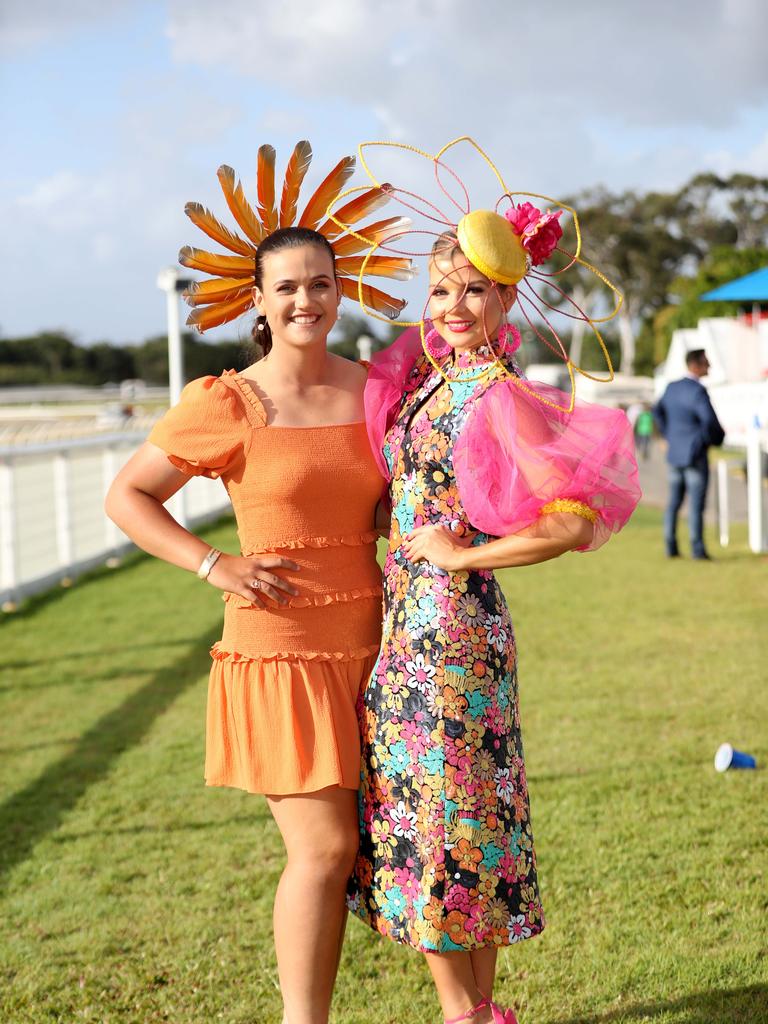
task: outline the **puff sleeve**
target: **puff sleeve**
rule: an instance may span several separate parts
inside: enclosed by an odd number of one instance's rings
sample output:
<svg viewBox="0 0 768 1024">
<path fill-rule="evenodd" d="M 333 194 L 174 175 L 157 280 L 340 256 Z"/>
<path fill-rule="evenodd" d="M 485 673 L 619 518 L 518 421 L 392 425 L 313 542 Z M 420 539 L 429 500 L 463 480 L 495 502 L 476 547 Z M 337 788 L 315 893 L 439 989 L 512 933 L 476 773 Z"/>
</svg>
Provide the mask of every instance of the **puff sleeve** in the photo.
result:
<svg viewBox="0 0 768 1024">
<path fill-rule="evenodd" d="M 148 440 L 165 451 L 171 463 L 183 472 L 192 475 L 200 475 L 214 479 L 231 473 L 236 465 L 244 458 L 246 443 L 249 433 L 246 414 L 238 394 L 221 378 L 206 376 L 192 381 L 184 387 L 178 404 L 172 407 L 152 428 Z"/>
<path fill-rule="evenodd" d="M 462 504 L 473 526 L 493 536 L 511 535 L 533 524 L 542 513 L 576 510 L 568 504 L 577 503 L 582 513 L 595 523 L 593 540 L 584 550 L 594 550 L 625 525 L 641 497 L 632 430 L 624 412 L 579 400 L 570 414 L 547 406 L 511 380 L 492 385 L 477 402 L 454 446 L 454 468 Z M 568 403 L 568 396 L 557 389 L 540 383 L 526 382 L 526 386 L 559 405 Z"/>
<path fill-rule="evenodd" d="M 365 415 L 370 445 L 379 470 L 387 480 L 390 475 L 383 453 L 384 439 L 396 416 L 404 397 L 406 383 L 422 351 L 420 334 L 418 328 L 409 328 L 400 335 L 397 340 L 385 349 L 374 354 L 370 363 L 364 394 Z"/>
</svg>

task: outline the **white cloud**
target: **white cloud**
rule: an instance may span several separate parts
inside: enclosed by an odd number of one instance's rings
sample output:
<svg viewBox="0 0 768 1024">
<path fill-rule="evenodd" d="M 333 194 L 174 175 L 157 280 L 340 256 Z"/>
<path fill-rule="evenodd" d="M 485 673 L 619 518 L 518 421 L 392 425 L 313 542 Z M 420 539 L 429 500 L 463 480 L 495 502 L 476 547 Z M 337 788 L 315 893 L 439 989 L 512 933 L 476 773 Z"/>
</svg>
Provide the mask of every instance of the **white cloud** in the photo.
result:
<svg viewBox="0 0 768 1024">
<path fill-rule="evenodd" d="M 615 187 L 674 186 L 699 169 L 714 136 L 737 131 L 746 111 L 768 107 L 768 68 L 764 42 L 768 35 L 768 5 L 762 0 L 700 0 L 696 4 L 649 0 L 608 5 L 598 0 L 556 0 L 534 8 L 505 0 L 490 0 L 470 6 L 457 0 L 334 0 L 320 5 L 313 0 L 284 0 L 283 4 L 230 0 L 221 17 L 211 18 L 208 0 L 171 0 L 168 30 L 176 62 L 230 71 L 300 98 L 325 99 L 367 112 L 372 136 L 410 142 L 432 152 L 458 134 L 469 133 L 489 148 L 507 176 L 524 187 L 559 193 L 603 182 Z M 322 125 L 306 137 L 316 140 Z"/>
<path fill-rule="evenodd" d="M 17 58 L 19 52 L 60 37 L 65 33 L 84 27 L 93 27 L 113 19 L 137 7 L 135 0 L 67 0 L 66 4 L 57 0 L 3 0 L 0 16 L 0 52 L 7 52 Z"/>
<path fill-rule="evenodd" d="M 183 90 L 178 83 L 145 77 L 142 85 L 131 90 L 131 105 L 114 121 L 117 148 L 102 152 L 95 144 L 81 168 L 63 167 L 46 174 L 43 167 L 31 168 L 41 175 L 7 182 L 0 195 L 0 219 L 4 226 L 4 247 L 9 251 L 9 273 L 0 278 L 2 330 L 7 335 L 59 324 L 84 335 L 87 340 L 109 336 L 116 341 L 137 341 L 164 328 L 165 316 L 162 297 L 154 286 L 158 268 L 174 262 L 178 248 L 198 234 L 183 214 L 185 200 L 210 197 L 215 180 L 215 162 L 198 164 L 189 143 L 190 131 L 215 148 L 219 138 L 240 115 L 234 106 L 221 105 L 191 88 Z M 22 269 L 31 265 L 38 269 L 34 277 Z"/>
<path fill-rule="evenodd" d="M 278 109 L 268 109 L 262 113 L 259 120 L 260 126 L 266 137 L 274 135 L 293 135 L 296 139 L 303 138 L 312 133 L 311 119 L 304 113 L 298 110 Z"/>
<path fill-rule="evenodd" d="M 456 0 L 331 0 L 286 0 L 279 4 L 231 0 L 214 19 L 207 0 L 171 0 L 169 34 L 177 61 L 225 67 L 295 92 L 340 97 L 376 106 L 396 123 L 407 123 L 413 133 L 428 124 L 441 130 L 460 121 L 482 134 L 502 130 L 522 117 L 531 128 L 537 116 L 568 117 L 586 113 L 609 115 L 634 124 L 723 124 L 733 121 L 738 104 L 757 104 L 768 97 L 768 62 L 765 58 L 765 40 L 768 36 L 768 6 L 761 0 L 700 0 L 694 5 L 655 0 L 608 5 L 597 0 L 558 0 L 534 9 L 499 0 L 469 6 Z"/>
<path fill-rule="evenodd" d="M 726 176 L 738 171 L 744 172 L 755 176 L 768 178 L 768 132 L 756 144 L 744 152 L 735 153 L 730 150 L 720 149 L 712 151 L 706 154 L 706 165 L 722 176 Z"/>
<path fill-rule="evenodd" d="M 70 130 L 77 143 L 64 159 L 53 144 L 25 163 L 22 135 L 4 168 L 0 207 L 10 272 L 1 280 L 4 329 L 19 331 L 57 324 L 78 328 L 89 338 L 140 339 L 164 325 L 163 304 L 154 284 L 158 268 L 173 261 L 180 244 L 204 240 L 182 214 L 186 199 L 201 201 L 228 219 L 214 173 L 222 161 L 234 166 L 252 196 L 256 147 L 265 140 L 276 144 L 281 167 L 295 138 L 310 138 L 317 155 L 306 188 L 362 138 L 391 138 L 434 151 L 455 136 L 468 132 L 489 150 L 511 187 L 560 195 L 602 182 L 610 188 L 675 188 L 698 170 L 744 170 L 768 176 L 768 138 L 759 111 L 768 111 L 768 4 L 763 0 L 630 0 L 609 5 L 601 0 L 554 0 L 534 7 L 515 0 L 323 0 L 230 0 L 213 8 L 208 0 L 169 0 L 166 33 L 174 64 L 163 73 L 161 46 L 143 33 L 155 31 L 157 6 L 141 0 L 1 0 L 3 37 L 21 68 L 33 45 L 45 42 L 64 48 L 114 45 L 114 18 L 141 30 L 125 37 L 135 73 L 121 80 L 99 79 L 85 103 L 72 93 Z M 435 186 L 427 163 L 398 153 L 377 153 L 375 166 L 380 178 L 427 191 Z M 468 178 L 474 203 L 494 200 L 494 183 L 469 155 L 451 161 Z M 17 95 L 41 98 L 53 79 L 33 72 Z M 28 124 L 38 143 L 45 138 L 44 101 Z"/>
</svg>

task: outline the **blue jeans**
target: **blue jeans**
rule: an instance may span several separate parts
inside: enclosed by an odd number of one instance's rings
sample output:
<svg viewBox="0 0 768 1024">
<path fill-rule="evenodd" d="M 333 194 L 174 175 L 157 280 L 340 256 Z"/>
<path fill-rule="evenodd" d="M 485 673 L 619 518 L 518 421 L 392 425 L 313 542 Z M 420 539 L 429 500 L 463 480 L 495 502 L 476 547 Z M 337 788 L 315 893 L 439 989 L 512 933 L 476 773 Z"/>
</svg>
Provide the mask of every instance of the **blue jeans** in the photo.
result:
<svg viewBox="0 0 768 1024">
<path fill-rule="evenodd" d="M 703 519 L 709 476 L 709 468 L 706 455 L 691 466 L 682 467 L 668 466 L 669 497 L 664 518 L 664 535 L 667 554 L 672 555 L 679 554 L 676 535 L 678 513 L 687 492 L 689 504 L 689 526 L 692 556 L 700 557 L 706 554 L 703 539 Z"/>
</svg>

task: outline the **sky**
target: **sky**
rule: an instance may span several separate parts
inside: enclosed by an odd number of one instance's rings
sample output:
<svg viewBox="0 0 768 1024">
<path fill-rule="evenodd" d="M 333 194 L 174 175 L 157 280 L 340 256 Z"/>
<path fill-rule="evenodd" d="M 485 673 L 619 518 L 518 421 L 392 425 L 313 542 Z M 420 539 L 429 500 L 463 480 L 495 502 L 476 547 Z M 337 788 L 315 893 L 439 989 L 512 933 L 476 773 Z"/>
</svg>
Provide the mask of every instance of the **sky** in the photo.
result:
<svg viewBox="0 0 768 1024">
<path fill-rule="evenodd" d="M 280 174 L 297 139 L 310 139 L 315 157 L 304 188 L 317 184 L 338 158 L 368 140 L 395 140 L 433 152 L 458 135 L 471 134 L 491 155 L 511 187 L 558 196 L 601 184 L 613 189 L 675 189 L 700 170 L 768 176 L 768 8 L 764 0 L 579 0 L 551 0 L 534 5 L 516 0 L 222 0 L 67 0 L 0 0 L 0 336 L 13 337 L 61 328 L 81 342 L 136 343 L 165 331 L 165 300 L 155 281 L 185 243 L 206 247 L 205 237 L 183 215 L 185 201 L 198 200 L 232 226 L 215 174 L 220 163 L 233 166 L 251 197 L 255 189 L 256 149 L 266 141 L 276 147 Z M 399 154 L 377 156 L 383 179 L 405 181 Z M 476 164 L 459 162 L 474 200 L 487 184 Z M 248 324 L 208 331 L 206 337 L 246 335 Z M 366 181 L 359 169 L 351 185 Z"/>
</svg>

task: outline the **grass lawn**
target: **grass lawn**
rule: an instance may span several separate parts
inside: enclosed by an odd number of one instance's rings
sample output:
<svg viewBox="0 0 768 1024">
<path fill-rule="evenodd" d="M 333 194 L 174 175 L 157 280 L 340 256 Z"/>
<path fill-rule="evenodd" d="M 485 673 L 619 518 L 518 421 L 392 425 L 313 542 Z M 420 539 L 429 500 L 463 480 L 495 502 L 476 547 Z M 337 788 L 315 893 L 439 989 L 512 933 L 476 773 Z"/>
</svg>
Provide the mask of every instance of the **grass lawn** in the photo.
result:
<svg viewBox="0 0 768 1024">
<path fill-rule="evenodd" d="M 768 817 L 766 810 L 768 691 L 768 560 L 748 554 L 743 530 L 714 564 L 663 560 L 659 513 L 642 508 L 630 528 L 599 553 L 501 574 L 518 629 L 523 724 L 547 929 L 541 937 L 501 953 L 498 995 L 516 1006 L 522 1024 L 768 1024 Z M 3 676 L 0 685 L 0 914 L 0 1020 L 4 1024 L 277 1022 L 281 1018 L 271 944 L 271 896 L 281 869 L 281 845 L 262 798 L 202 785 L 204 709 L 209 646 L 218 635 L 223 607 L 218 594 L 184 572 L 138 557 L 122 568 L 34 602 L 2 623 Z M 354 920 L 348 930 L 333 1019 L 340 1024 L 423 1024 L 441 1019 L 419 954 L 380 939 Z M 725 739 L 754 754 L 763 770 L 716 774 L 711 763 L 715 748 Z M 207 533 L 210 542 L 235 550 L 234 530 L 227 523 Z"/>
</svg>

